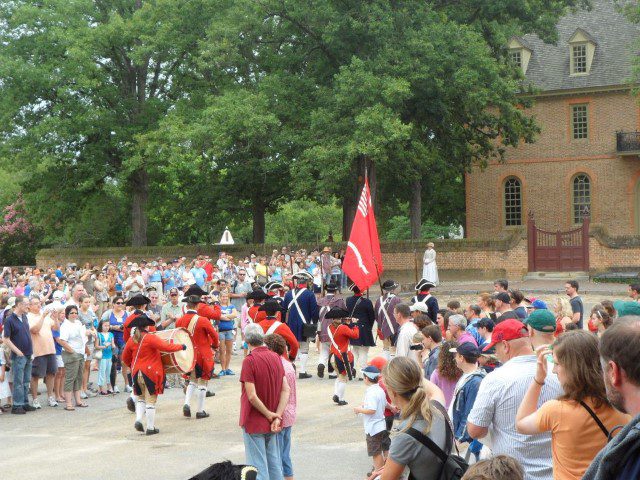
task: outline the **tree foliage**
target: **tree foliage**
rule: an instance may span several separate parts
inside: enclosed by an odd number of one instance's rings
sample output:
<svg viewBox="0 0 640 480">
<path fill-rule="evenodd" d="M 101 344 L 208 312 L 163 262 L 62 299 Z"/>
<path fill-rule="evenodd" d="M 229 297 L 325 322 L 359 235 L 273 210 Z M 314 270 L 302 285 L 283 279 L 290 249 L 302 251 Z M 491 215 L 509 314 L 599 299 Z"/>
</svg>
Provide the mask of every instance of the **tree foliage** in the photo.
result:
<svg viewBox="0 0 640 480">
<path fill-rule="evenodd" d="M 321 212 L 334 222 L 336 209 L 342 207 L 342 228 L 330 223 L 335 237 L 351 220 L 364 168 L 369 169 L 379 220 L 397 236 L 404 205 L 415 205 L 416 191 L 423 200 L 418 220 L 442 225 L 461 224 L 464 215 L 463 174 L 468 168 L 502 156 L 505 147 L 535 140 L 537 126 L 521 107 L 521 72 L 508 61 L 506 43 L 511 36 L 534 32 L 550 42 L 555 39 L 555 20 L 569 8 L 585 5 L 585 0 L 490 0 L 485 2 L 430 0 L 321 0 L 314 2 L 285 0 L 15 0 L 0 4 L 0 165 L 12 173 L 12 182 L 0 175 L 0 199 L 7 203 L 21 190 L 30 219 L 44 231 L 43 243 L 73 245 L 201 243 L 216 241 L 226 225 L 235 227 L 247 241 L 303 239 L 302 226 Z"/>
</svg>

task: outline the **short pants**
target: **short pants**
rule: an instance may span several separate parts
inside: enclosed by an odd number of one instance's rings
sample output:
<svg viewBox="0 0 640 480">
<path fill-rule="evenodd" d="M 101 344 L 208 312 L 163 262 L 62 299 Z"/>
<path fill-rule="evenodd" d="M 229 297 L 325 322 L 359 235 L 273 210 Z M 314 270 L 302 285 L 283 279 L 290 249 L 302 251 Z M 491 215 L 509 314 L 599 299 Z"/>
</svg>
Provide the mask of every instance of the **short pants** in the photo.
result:
<svg viewBox="0 0 640 480">
<path fill-rule="evenodd" d="M 224 331 L 220 331 L 219 334 L 219 340 L 221 341 L 230 340 L 234 340 L 234 330 L 228 330 Z"/>
<path fill-rule="evenodd" d="M 48 354 L 33 358 L 32 367 L 32 371 L 31 375 L 35 378 L 43 378 L 47 375 L 53 375 L 57 373 L 58 366 L 56 356 L 55 354 Z"/>
<path fill-rule="evenodd" d="M 389 433 L 386 429 L 372 436 L 366 433 L 366 440 L 367 450 L 368 456 L 372 457 L 376 455 L 379 455 L 389 450 L 391 441 L 389 435 Z"/>
</svg>

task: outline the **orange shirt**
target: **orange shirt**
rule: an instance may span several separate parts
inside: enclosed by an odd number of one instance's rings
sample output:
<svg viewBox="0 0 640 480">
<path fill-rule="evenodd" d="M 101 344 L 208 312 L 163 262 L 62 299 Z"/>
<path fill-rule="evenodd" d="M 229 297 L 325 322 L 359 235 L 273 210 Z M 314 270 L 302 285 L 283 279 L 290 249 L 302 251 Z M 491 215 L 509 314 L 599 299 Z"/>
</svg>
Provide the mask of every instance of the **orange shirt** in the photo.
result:
<svg viewBox="0 0 640 480">
<path fill-rule="evenodd" d="M 542 431 L 550 431 L 552 436 L 553 480 L 580 480 L 596 454 L 607 444 L 607 437 L 584 407 L 571 401 L 561 400 L 552 400 L 543 404 L 536 413 L 537 427 Z M 630 421 L 631 417 L 606 404 L 595 410 L 592 400 L 585 400 L 586 404 L 590 407 L 609 431 L 618 425 L 625 425 Z"/>
</svg>

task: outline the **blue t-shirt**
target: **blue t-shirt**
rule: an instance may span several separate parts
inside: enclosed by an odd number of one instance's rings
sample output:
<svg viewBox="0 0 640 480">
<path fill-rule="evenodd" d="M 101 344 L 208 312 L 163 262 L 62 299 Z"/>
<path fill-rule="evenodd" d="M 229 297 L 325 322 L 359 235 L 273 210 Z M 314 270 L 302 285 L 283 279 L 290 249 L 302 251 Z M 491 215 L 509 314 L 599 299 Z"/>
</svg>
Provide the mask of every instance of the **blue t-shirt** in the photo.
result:
<svg viewBox="0 0 640 480">
<path fill-rule="evenodd" d="M 63 349 L 61 345 L 58 343 L 56 339 L 60 337 L 60 333 L 59 330 L 52 330 L 52 335 L 54 339 L 54 342 L 56 355 L 61 355 Z"/>
<path fill-rule="evenodd" d="M 197 285 L 202 288 L 204 286 L 206 279 L 207 275 L 205 270 L 202 268 L 197 268 L 197 267 L 191 269 L 191 273 L 193 276 Z"/>
<path fill-rule="evenodd" d="M 26 314 L 19 318 L 17 314 L 13 313 L 5 319 L 3 333 L 5 337 L 10 339 L 13 344 L 21 351 L 24 356 L 30 357 L 33 353 L 32 341 L 28 322 Z"/>
<path fill-rule="evenodd" d="M 152 283 L 158 283 L 162 282 L 162 274 L 159 270 L 155 270 L 149 277 L 149 282 Z"/>
<path fill-rule="evenodd" d="M 235 321 L 231 320 L 219 320 L 219 331 L 222 332 L 226 331 L 233 330 L 235 326 Z M 224 306 L 220 305 L 221 313 L 227 315 L 231 314 L 236 308 L 232 305 Z"/>
<path fill-rule="evenodd" d="M 164 290 L 168 290 L 175 287 L 175 276 L 173 271 L 171 270 L 167 270 L 163 273 L 163 277 L 166 281 L 164 285 Z"/>
<path fill-rule="evenodd" d="M 277 281 L 281 282 L 282 280 L 282 268 L 280 267 L 276 267 L 274 270 L 273 274 L 271 276 L 271 280 L 273 281 Z"/>
<path fill-rule="evenodd" d="M 113 332 L 104 333 L 102 332 L 98 332 L 99 345 L 103 345 L 106 343 L 111 343 L 112 346 L 114 341 L 114 336 Z M 102 359 L 107 360 L 112 359 L 113 355 L 113 348 L 114 347 L 110 346 L 102 350 Z"/>
</svg>

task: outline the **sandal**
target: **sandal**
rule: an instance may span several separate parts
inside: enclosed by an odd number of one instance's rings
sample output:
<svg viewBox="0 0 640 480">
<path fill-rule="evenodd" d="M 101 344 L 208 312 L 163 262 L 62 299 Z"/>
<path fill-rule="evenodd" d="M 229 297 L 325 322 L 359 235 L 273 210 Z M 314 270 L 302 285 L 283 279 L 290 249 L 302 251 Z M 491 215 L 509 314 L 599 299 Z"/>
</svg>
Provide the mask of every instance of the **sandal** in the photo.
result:
<svg viewBox="0 0 640 480">
<path fill-rule="evenodd" d="M 77 407 L 86 408 L 90 405 L 87 404 L 85 403 L 81 403 L 77 405 Z"/>
<path fill-rule="evenodd" d="M 64 410 L 69 411 L 73 411 L 77 410 L 75 408 L 71 406 L 72 407 L 68 406 L 66 406 L 65 405 Z"/>
</svg>

